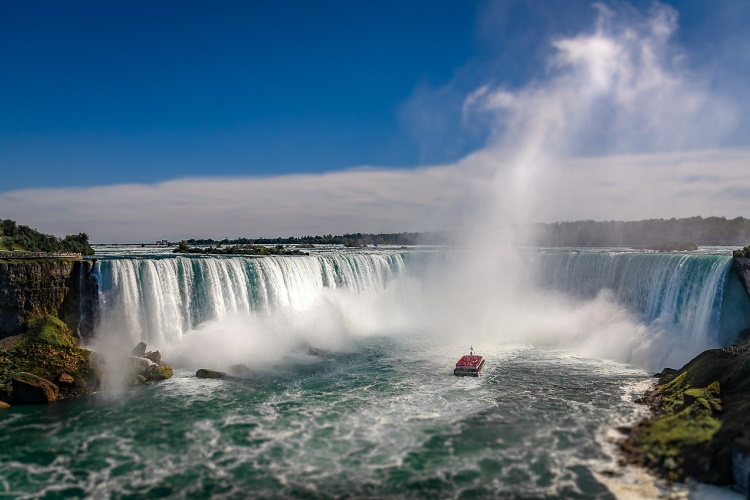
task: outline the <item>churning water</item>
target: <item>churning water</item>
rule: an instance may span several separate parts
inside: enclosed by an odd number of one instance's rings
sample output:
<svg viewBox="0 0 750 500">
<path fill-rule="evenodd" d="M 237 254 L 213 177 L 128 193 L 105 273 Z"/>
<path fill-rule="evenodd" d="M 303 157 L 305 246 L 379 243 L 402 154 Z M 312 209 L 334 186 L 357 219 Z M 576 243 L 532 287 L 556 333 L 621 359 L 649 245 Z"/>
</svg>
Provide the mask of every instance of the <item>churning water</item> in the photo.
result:
<svg viewBox="0 0 750 500">
<path fill-rule="evenodd" d="M 578 320 L 546 327 L 560 330 L 560 343 L 523 336 L 528 328 L 513 319 L 474 336 L 472 323 L 448 336 L 434 334 L 447 314 L 425 315 L 418 293 L 421 273 L 454 265 L 457 253 L 387 249 L 376 251 L 329 250 L 306 257 L 181 257 L 153 256 L 106 258 L 99 261 L 101 336 L 118 336 L 129 346 L 141 339 L 158 348 L 177 369 L 174 378 L 154 385 L 45 406 L 16 407 L 0 416 L 0 496 L 19 498 L 383 498 L 612 498 L 612 494 L 594 476 L 613 463 L 600 444 L 606 429 L 633 417 L 632 391 L 649 379 L 643 363 L 616 361 L 633 357 L 632 342 L 611 341 L 604 356 L 587 356 L 579 344 L 593 339 L 587 329 L 609 335 L 609 324 L 592 311 L 607 303 L 606 317 L 620 309 L 640 336 L 673 348 L 684 331 L 685 356 L 705 346 L 730 342 L 724 316 L 740 314 L 742 300 L 728 297 L 732 289 L 728 255 L 555 251 L 529 252 L 527 278 L 540 294 L 552 296 Z M 472 342 L 488 360 L 480 379 L 452 377 L 452 366 Z M 222 369 L 238 361 L 251 366 L 252 374 L 239 380 L 201 380 L 192 375 L 198 367 Z M 332 350 L 325 356 L 307 355 L 309 345 Z M 418 320 L 405 318 L 412 309 Z"/>
</svg>

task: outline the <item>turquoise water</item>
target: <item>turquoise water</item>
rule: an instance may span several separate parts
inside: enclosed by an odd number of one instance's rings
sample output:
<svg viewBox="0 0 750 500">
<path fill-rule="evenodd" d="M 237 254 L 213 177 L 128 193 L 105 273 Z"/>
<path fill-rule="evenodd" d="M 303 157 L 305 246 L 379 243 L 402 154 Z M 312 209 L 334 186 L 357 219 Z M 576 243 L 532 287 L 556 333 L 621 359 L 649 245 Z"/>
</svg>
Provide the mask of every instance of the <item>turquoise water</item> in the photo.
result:
<svg viewBox="0 0 750 500">
<path fill-rule="evenodd" d="M 116 395 L 103 393 L 82 400 L 13 409 L 0 417 L 0 495 L 16 498 L 482 498 L 611 498 L 610 494 L 592 475 L 610 464 L 598 440 L 603 430 L 634 410 L 625 397 L 633 383 L 646 379 L 644 373 L 617 363 L 579 358 L 555 349 L 501 346 L 488 356 L 488 367 L 479 379 L 451 376 L 452 359 L 439 356 L 435 359 L 390 339 L 367 339 L 351 353 L 319 358 L 297 353 L 242 381 L 198 380 L 190 372 L 178 371 L 173 379 Z"/>
<path fill-rule="evenodd" d="M 750 318 L 749 298 L 728 273 L 729 257 L 721 252 L 662 254 L 623 251 L 525 250 L 517 260 L 498 255 L 499 267 L 465 268 L 461 250 L 383 248 L 363 251 L 322 248 L 308 257 L 245 258 L 156 255 L 158 249 L 114 248 L 98 264 L 100 328 L 93 346 L 105 354 L 126 352 L 143 339 L 177 369 L 173 379 L 144 387 L 111 389 L 83 399 L 44 406 L 15 407 L 0 413 L 0 498 L 612 498 L 595 473 L 614 467 L 605 435 L 608 429 L 636 418 L 632 397 L 651 381 L 645 369 L 661 369 L 663 360 L 685 361 L 706 347 L 725 344 Z M 452 366 L 471 344 L 488 360 L 480 378 L 453 377 Z M 249 365 L 254 374 L 240 380 L 205 380 L 194 377 L 196 368 L 224 369 L 235 362 Z M 326 357 L 307 356 L 308 345 L 332 350 Z"/>
</svg>

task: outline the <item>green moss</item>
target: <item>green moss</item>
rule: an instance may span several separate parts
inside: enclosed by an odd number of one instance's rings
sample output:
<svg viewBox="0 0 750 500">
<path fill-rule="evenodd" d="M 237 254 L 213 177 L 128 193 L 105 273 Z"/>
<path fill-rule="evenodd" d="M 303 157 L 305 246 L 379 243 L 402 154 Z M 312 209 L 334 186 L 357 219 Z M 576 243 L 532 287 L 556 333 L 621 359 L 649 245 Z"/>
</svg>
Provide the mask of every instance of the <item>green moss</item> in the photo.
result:
<svg viewBox="0 0 750 500">
<path fill-rule="evenodd" d="M 652 458 L 661 459 L 668 457 L 678 457 L 684 447 L 709 441 L 721 427 L 721 422 L 711 415 L 711 408 L 698 401 L 675 415 L 665 415 L 643 423 L 643 443 L 646 451 Z"/>
<path fill-rule="evenodd" d="M 655 465 L 668 472 L 665 476 L 672 480 L 684 477 L 685 453 L 688 448 L 710 441 L 723 425 L 714 414 L 721 411 L 720 388 L 719 382 L 714 382 L 703 388 L 690 387 L 688 373 L 683 372 L 669 382 L 658 387 L 657 391 L 661 398 L 660 415 L 642 422 L 639 427 L 640 444 L 646 462 Z"/>
<path fill-rule="evenodd" d="M 54 382 L 61 374 L 66 373 L 72 376 L 76 380 L 84 383 L 90 378 L 92 371 L 90 360 L 90 351 L 76 347 L 75 342 L 66 325 L 54 317 L 46 316 L 36 320 L 33 327 L 25 334 L 21 340 L 7 350 L 0 352 L 0 399 L 11 394 L 11 380 L 15 373 L 20 372 L 30 373 Z M 66 397 L 80 392 L 80 386 L 64 390 L 62 397 Z"/>
<path fill-rule="evenodd" d="M 59 347 L 75 347 L 77 343 L 76 339 L 73 337 L 69 328 L 65 323 L 55 316 L 49 315 L 45 315 L 41 317 L 31 321 L 28 331 L 24 334 L 24 340 L 28 341 L 41 343 Z"/>
</svg>

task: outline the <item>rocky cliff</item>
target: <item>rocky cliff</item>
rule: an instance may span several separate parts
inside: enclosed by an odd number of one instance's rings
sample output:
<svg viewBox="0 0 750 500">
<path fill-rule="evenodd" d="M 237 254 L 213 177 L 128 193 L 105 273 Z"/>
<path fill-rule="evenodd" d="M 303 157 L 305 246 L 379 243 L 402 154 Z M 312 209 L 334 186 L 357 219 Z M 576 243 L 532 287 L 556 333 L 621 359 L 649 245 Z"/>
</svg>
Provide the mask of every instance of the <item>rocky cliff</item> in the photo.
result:
<svg viewBox="0 0 750 500">
<path fill-rule="evenodd" d="M 750 295 L 750 257 L 741 256 L 741 251 L 735 251 L 732 262 L 732 270 L 739 278 L 748 294 Z"/>
<path fill-rule="evenodd" d="M 94 261 L 62 259 L 28 261 L 0 261 L 0 339 L 22 333 L 30 320 L 47 314 L 59 317 L 69 326 L 72 331 L 84 339 L 91 338 L 95 319 L 96 281 L 92 276 Z"/>
</svg>

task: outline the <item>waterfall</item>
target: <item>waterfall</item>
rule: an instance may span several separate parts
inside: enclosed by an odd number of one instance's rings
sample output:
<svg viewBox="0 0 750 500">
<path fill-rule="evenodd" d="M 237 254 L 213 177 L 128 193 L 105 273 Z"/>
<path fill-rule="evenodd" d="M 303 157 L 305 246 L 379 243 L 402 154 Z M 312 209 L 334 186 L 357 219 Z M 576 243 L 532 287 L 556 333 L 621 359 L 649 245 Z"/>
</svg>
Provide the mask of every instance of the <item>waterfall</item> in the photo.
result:
<svg viewBox="0 0 750 500">
<path fill-rule="evenodd" d="M 99 261 L 97 271 L 100 281 L 100 330 L 117 330 L 118 334 L 127 334 L 134 341 L 142 340 L 159 345 L 179 341 L 183 333 L 205 321 L 240 314 L 261 314 L 285 307 L 302 309 L 312 304 L 324 289 L 343 288 L 357 293 L 382 291 L 389 281 L 404 271 L 404 260 L 402 254 L 376 254 L 332 253 L 326 255 L 252 258 L 244 257 L 203 257 L 119 258 Z"/>
<path fill-rule="evenodd" d="M 610 290 L 616 299 L 639 315 L 644 323 L 655 328 L 678 332 L 685 342 L 700 345 L 725 345 L 732 342 L 738 331 L 732 316 L 745 318 L 747 301 L 737 290 L 736 278 L 730 275 L 731 256 L 688 253 L 673 254 L 593 251 L 543 251 L 538 254 L 535 279 L 538 286 L 556 289 L 583 298 L 591 298 L 602 290 Z M 737 310 L 737 297 L 742 298 L 741 310 Z"/>
</svg>

